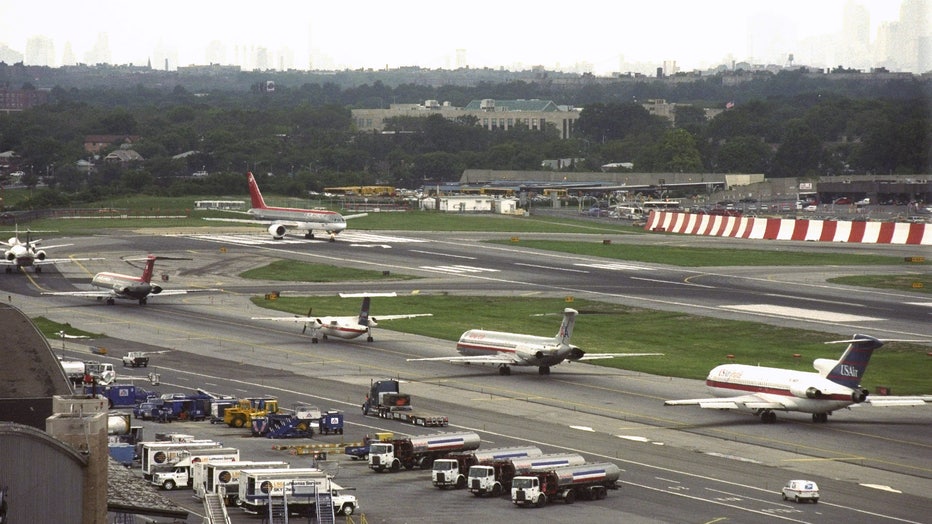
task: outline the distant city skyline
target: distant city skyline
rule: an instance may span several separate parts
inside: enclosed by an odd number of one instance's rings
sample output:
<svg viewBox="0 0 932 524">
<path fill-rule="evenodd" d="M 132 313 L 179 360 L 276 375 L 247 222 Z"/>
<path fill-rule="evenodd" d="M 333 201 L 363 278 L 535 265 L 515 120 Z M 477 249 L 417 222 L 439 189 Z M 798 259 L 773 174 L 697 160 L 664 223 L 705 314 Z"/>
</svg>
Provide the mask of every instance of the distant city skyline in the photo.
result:
<svg viewBox="0 0 932 524">
<path fill-rule="evenodd" d="M 216 64 L 237 65 L 246 69 L 307 70 L 378 69 L 417 66 L 431 69 L 484 68 L 523 70 L 538 66 L 551 70 L 601 75 L 632 72 L 652 74 L 661 66 L 666 74 L 740 63 L 869 69 L 878 67 L 916 73 L 932 70 L 932 0 L 785 0 L 777 2 L 727 0 L 631 2 L 606 3 L 584 0 L 569 3 L 543 2 L 525 5 L 479 0 L 453 8 L 422 0 L 393 4 L 364 0 L 337 5 L 290 1 L 267 4 L 237 0 L 192 2 L 172 0 L 143 5 L 101 0 L 91 6 L 77 2 L 28 3 L 15 0 L 0 0 L 0 61 L 51 66 L 105 63 L 173 70 L 180 66 Z"/>
</svg>

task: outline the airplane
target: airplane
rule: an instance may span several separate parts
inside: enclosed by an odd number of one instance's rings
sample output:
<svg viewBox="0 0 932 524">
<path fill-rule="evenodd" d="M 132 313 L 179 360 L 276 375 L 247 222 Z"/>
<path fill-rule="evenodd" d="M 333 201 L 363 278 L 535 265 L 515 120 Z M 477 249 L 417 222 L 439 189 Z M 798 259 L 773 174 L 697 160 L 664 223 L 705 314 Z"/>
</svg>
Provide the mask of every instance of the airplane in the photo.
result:
<svg viewBox="0 0 932 524">
<path fill-rule="evenodd" d="M 760 416 L 763 423 L 773 423 L 776 419 L 776 411 L 793 411 L 811 413 L 813 422 L 824 423 L 834 411 L 858 404 L 868 404 L 876 406 L 918 406 L 932 401 L 932 395 L 918 396 L 895 396 L 868 397 L 868 391 L 859 386 L 873 351 L 883 346 L 885 341 L 866 335 L 856 334 L 849 340 L 833 341 L 825 343 L 848 343 L 847 348 L 838 360 L 819 358 L 812 363 L 817 372 L 806 372 L 779 368 L 732 364 L 719 365 L 710 371 L 706 383 L 715 398 L 676 400 L 664 401 L 665 406 L 697 405 L 704 409 L 744 410 Z"/>
<path fill-rule="evenodd" d="M 589 354 L 570 344 L 570 340 L 578 311 L 567 307 L 563 313 L 563 319 L 555 337 L 548 337 L 474 329 L 464 332 L 457 343 L 456 349 L 463 356 L 406 359 L 410 361 L 445 361 L 456 363 L 498 365 L 500 375 L 511 375 L 511 366 L 538 366 L 539 375 L 549 375 L 551 366 L 567 361 L 571 362 L 622 357 L 663 355 L 660 353 L 597 353 Z"/>
<path fill-rule="evenodd" d="M 141 276 L 136 276 L 107 272 L 101 272 L 96 274 L 91 281 L 91 285 L 101 290 L 58 292 L 42 292 L 43 295 L 92 297 L 102 300 L 106 299 L 107 305 L 114 305 L 116 299 L 137 300 L 140 305 L 145 305 L 149 297 L 155 295 L 166 296 L 186 294 L 192 292 L 220 291 L 216 289 L 185 289 L 165 290 L 161 286 L 151 283 L 155 260 L 191 260 L 186 258 L 179 258 L 150 255 L 145 258 L 145 266 Z"/>
<path fill-rule="evenodd" d="M 396 293 L 390 293 L 342 293 L 338 295 L 342 298 L 363 298 L 362 305 L 358 316 L 346 316 L 312 317 L 310 309 L 306 317 L 253 317 L 254 320 L 268 320 L 288 322 L 305 322 L 303 333 L 310 327 L 312 338 L 312 343 L 318 343 L 320 339 L 326 340 L 330 337 L 345 339 L 354 339 L 366 333 L 368 343 L 373 341 L 371 330 L 379 325 L 379 321 L 430 316 L 433 314 L 416 314 L 386 315 L 377 317 L 369 316 L 371 297 L 395 297 Z"/>
<path fill-rule="evenodd" d="M 92 260 L 86 258 L 74 259 L 76 258 L 53 259 L 47 258 L 46 249 L 69 246 L 73 244 L 63 244 L 39 248 L 38 244 L 43 240 L 30 240 L 31 231 L 27 231 L 26 241 L 22 242 L 18 237 L 19 233 L 18 228 L 14 236 L 10 238 L 6 242 L 0 241 L 0 245 L 6 246 L 3 258 L 0 263 L 5 269 L 6 273 L 11 273 L 14 268 L 18 269 L 32 266 L 36 273 L 41 273 L 42 266 L 70 262 Z"/>
<path fill-rule="evenodd" d="M 367 216 L 367 213 L 344 216 L 337 212 L 328 210 L 272 207 L 266 205 L 253 175 L 250 171 L 247 177 L 252 206 L 246 213 L 255 217 L 255 219 L 208 218 L 208 220 L 259 224 L 267 225 L 269 234 L 276 240 L 282 239 L 289 229 L 306 230 L 305 239 L 315 239 L 314 230 L 323 231 L 328 234 L 331 242 L 336 241 L 336 235 L 346 229 L 346 219 Z"/>
</svg>

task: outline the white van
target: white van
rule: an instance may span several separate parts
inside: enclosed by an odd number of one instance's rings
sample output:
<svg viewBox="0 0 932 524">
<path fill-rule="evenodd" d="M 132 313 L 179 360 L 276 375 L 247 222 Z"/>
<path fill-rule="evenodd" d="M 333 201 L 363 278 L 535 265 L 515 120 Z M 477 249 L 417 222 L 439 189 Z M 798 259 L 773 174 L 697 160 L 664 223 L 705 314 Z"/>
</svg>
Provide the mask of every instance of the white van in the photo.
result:
<svg viewBox="0 0 932 524">
<path fill-rule="evenodd" d="M 784 501 L 792 499 L 797 503 L 806 500 L 814 503 L 818 503 L 819 497 L 819 488 L 815 482 L 807 480 L 790 480 L 782 489 L 782 497 Z"/>
</svg>

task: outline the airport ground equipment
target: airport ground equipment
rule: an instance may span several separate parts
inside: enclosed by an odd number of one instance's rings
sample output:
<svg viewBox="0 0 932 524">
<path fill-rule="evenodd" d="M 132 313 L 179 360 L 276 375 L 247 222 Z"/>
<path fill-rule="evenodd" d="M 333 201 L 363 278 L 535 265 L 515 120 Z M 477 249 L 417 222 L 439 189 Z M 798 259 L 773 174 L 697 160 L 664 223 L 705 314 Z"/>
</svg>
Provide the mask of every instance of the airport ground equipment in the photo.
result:
<svg viewBox="0 0 932 524">
<path fill-rule="evenodd" d="M 60 360 L 60 363 L 67 377 L 72 384 L 77 385 L 84 383 L 93 383 L 101 385 L 108 385 L 113 383 L 116 378 L 116 373 L 112 364 L 93 361 L 72 361 Z"/>
<path fill-rule="evenodd" d="M 617 489 L 616 482 L 620 475 L 620 470 L 614 463 L 593 463 L 559 468 L 513 477 L 511 491 L 511 500 L 516 505 L 523 506 L 530 505 L 541 507 L 551 501 L 561 500 L 567 504 L 573 504 L 577 499 L 586 500 L 593 500 L 605 498 L 608 489 Z"/>
<path fill-rule="evenodd" d="M 278 412 L 252 418 L 252 432 L 254 436 L 264 436 L 270 438 L 312 438 L 315 428 L 319 428 L 321 416 L 320 408 L 303 404 L 296 404 L 290 413 Z"/>
<path fill-rule="evenodd" d="M 553 454 L 524 457 L 517 457 L 500 460 L 494 460 L 471 466 L 468 471 L 468 490 L 476 496 L 490 495 L 497 496 L 510 490 L 512 481 L 515 476 L 529 474 L 534 471 L 542 471 L 554 469 L 560 467 L 573 466 L 585 464 L 585 458 L 578 454 L 570 453 L 566 454 Z"/>
<path fill-rule="evenodd" d="M 130 366 L 131 367 L 147 367 L 149 362 L 149 357 L 147 353 L 143 352 L 129 352 L 121 358 L 124 367 Z"/>
<path fill-rule="evenodd" d="M 172 490 L 178 488 L 193 488 L 193 465 L 201 463 L 224 462 L 231 462 L 238 461 L 240 457 L 239 449 L 233 448 L 209 448 L 203 449 L 188 450 L 180 459 L 164 469 L 154 469 L 151 476 L 150 483 L 160 487 L 165 490 Z"/>
<path fill-rule="evenodd" d="M 369 467 L 378 472 L 388 470 L 396 473 L 403 467 L 410 470 L 416 467 L 423 469 L 431 468 L 434 460 L 449 453 L 459 451 L 468 451 L 478 449 L 481 442 L 479 435 L 473 432 L 461 432 L 457 433 L 439 433 L 419 436 L 395 438 L 385 442 L 374 442 L 369 445 Z"/>
<path fill-rule="evenodd" d="M 363 415 L 371 415 L 383 418 L 397 420 L 407 423 L 427 427 L 442 427 L 448 425 L 449 421 L 448 416 L 436 414 L 414 409 L 411 400 L 411 395 L 400 393 L 399 381 L 392 379 L 373 380 L 370 385 L 370 389 L 361 407 Z"/>
<path fill-rule="evenodd" d="M 524 458 L 542 455 L 542 451 L 533 445 L 525 447 L 512 447 L 456 452 L 450 453 L 434 461 L 432 468 L 432 484 L 439 488 L 452 488 L 461 489 L 467 487 L 467 478 L 472 466 L 517 458 Z"/>
<path fill-rule="evenodd" d="M 157 441 L 143 442 L 138 445 L 140 450 L 141 468 L 144 478 L 148 480 L 152 477 L 153 472 L 167 469 L 187 456 L 192 451 L 208 449 L 223 448 L 220 443 L 208 440 L 195 440 L 186 442 Z"/>
<path fill-rule="evenodd" d="M 330 517 L 335 513 L 349 516 L 358 510 L 358 503 L 356 497 L 347 493 L 348 489 L 333 482 L 331 477 L 321 470 L 314 468 L 291 468 L 287 469 L 245 469 L 240 471 L 238 502 L 247 513 L 258 514 L 266 514 L 273 505 L 282 504 L 291 512 L 307 515 L 324 513 L 317 509 L 326 506 Z"/>
<path fill-rule="evenodd" d="M 279 409 L 278 399 L 276 397 L 269 396 L 265 397 L 255 397 L 239 399 L 236 405 L 228 407 L 223 411 L 223 422 L 229 426 L 238 428 L 251 427 L 252 417 L 258 417 L 265 416 L 271 413 L 278 413 Z"/>
<path fill-rule="evenodd" d="M 344 429 L 344 415 L 342 411 L 334 409 L 329 409 L 320 417 L 319 426 L 319 432 L 324 435 L 335 434 L 343 435 Z"/>
<path fill-rule="evenodd" d="M 110 409 L 133 407 L 143 402 L 159 396 L 159 393 L 148 391 L 131 384 L 112 384 L 105 386 L 89 385 L 85 385 L 83 389 L 85 395 L 97 395 L 106 398 Z"/>
<path fill-rule="evenodd" d="M 389 442 L 394 438 L 394 434 L 389 432 L 380 432 L 373 435 L 366 435 L 362 443 L 354 445 L 349 445 L 345 447 L 344 452 L 347 455 L 353 460 L 360 460 L 358 459 L 368 460 L 370 445 L 374 442 Z"/>
<path fill-rule="evenodd" d="M 239 480 L 241 471 L 245 469 L 253 470 L 266 469 L 289 469 L 290 465 L 283 461 L 238 461 L 234 462 L 209 462 L 193 464 L 193 484 L 195 497 L 202 499 L 209 493 L 221 495 L 225 505 L 235 506 L 239 495 Z"/>
</svg>

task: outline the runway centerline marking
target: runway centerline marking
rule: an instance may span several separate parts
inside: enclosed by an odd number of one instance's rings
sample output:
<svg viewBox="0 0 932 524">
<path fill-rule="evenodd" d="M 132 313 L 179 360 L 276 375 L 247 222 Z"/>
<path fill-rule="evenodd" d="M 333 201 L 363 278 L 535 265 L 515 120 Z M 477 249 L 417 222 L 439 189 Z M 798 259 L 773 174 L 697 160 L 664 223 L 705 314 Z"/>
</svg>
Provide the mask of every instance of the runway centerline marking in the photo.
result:
<svg viewBox="0 0 932 524">
<path fill-rule="evenodd" d="M 854 315 L 842 313 L 782 306 L 778 306 L 769 304 L 739 304 L 735 305 L 724 305 L 720 307 L 727 309 L 745 312 L 752 312 L 791 318 L 797 318 L 811 320 L 818 320 L 830 322 L 858 322 L 881 321 L 881 318 Z"/>
<path fill-rule="evenodd" d="M 559 271 L 581 273 L 587 274 L 591 272 L 584 270 L 572 269 L 568 268 L 564 268 L 549 266 L 539 265 L 524 263 L 515 263 L 515 265 L 525 267 L 544 269 Z"/>
</svg>

